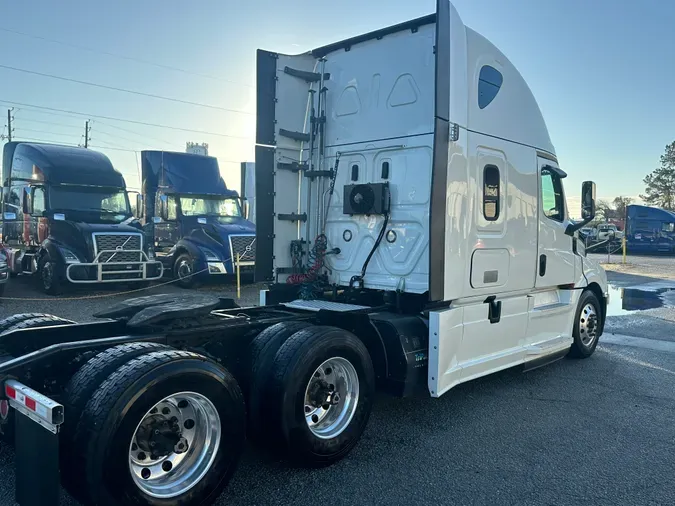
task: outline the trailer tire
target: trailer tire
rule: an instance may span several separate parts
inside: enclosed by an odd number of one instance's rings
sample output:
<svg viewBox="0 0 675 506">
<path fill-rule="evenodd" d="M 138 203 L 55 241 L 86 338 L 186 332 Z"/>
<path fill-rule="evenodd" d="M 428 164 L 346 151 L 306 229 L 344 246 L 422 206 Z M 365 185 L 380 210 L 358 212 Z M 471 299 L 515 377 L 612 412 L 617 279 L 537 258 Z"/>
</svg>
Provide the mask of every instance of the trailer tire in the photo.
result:
<svg viewBox="0 0 675 506">
<path fill-rule="evenodd" d="M 601 307 L 596 295 L 591 290 L 585 290 L 578 301 L 573 330 L 573 343 L 568 353 L 568 357 L 575 358 L 588 358 L 593 354 L 598 343 L 600 330 L 603 326 L 601 321 L 602 315 Z"/>
<path fill-rule="evenodd" d="M 288 339 L 277 352 L 270 376 L 268 395 L 267 440 L 276 450 L 281 451 L 299 464 L 311 467 L 319 467 L 329 465 L 345 457 L 357 443 L 365 429 L 372 409 L 375 390 L 375 376 L 371 358 L 364 344 L 354 334 L 336 327 L 316 326 L 299 331 Z"/>
<path fill-rule="evenodd" d="M 5 334 L 14 330 L 43 327 L 68 324 L 74 324 L 75 322 L 49 314 L 39 313 L 25 313 L 13 315 L 0 321 L 0 340 Z M 14 444 L 14 431 L 15 427 L 14 418 L 14 410 L 8 409 L 4 417 L 0 416 L 0 440 L 10 444 Z M 5 413 L 5 407 L 0 407 L 0 413 Z"/>
<path fill-rule="evenodd" d="M 230 480 L 243 449 L 245 438 L 245 412 L 243 396 L 235 379 L 226 369 L 199 354 L 176 350 L 153 351 L 132 359 L 110 374 L 91 396 L 83 411 L 74 436 L 65 451 L 71 453 L 75 467 L 61 470 L 70 476 L 64 483 L 67 490 L 80 502 L 102 506 L 125 505 L 166 506 L 180 504 L 212 504 Z M 173 490 L 169 490 L 152 481 L 153 473 L 168 480 L 178 474 Z M 159 454 L 152 465 L 144 451 L 161 451 L 163 445 L 170 455 L 163 460 Z M 182 437 L 175 446 L 165 446 L 172 436 Z M 197 467 L 191 471 L 181 467 L 192 463 Z M 177 467 L 163 467 L 171 458 Z M 162 428 L 161 436 L 154 440 L 157 428 Z M 211 437 L 200 438 L 202 430 Z M 149 463 L 144 468 L 139 462 Z M 190 486 L 184 485 L 192 479 Z"/>
<path fill-rule="evenodd" d="M 183 288 L 191 288 L 196 285 L 195 266 L 194 258 L 188 253 L 182 253 L 175 261 L 173 269 L 174 279 L 176 279 L 176 284 Z M 187 275 L 190 277 L 180 277 Z"/>
<path fill-rule="evenodd" d="M 249 419 L 249 427 L 252 435 L 256 435 L 265 429 L 264 419 L 266 407 L 262 404 L 265 397 L 271 369 L 278 351 L 287 339 L 297 332 L 311 326 L 309 323 L 300 321 L 292 321 L 288 322 L 281 322 L 271 326 L 260 332 L 252 342 L 249 351 L 250 356 L 248 409 Z"/>
</svg>

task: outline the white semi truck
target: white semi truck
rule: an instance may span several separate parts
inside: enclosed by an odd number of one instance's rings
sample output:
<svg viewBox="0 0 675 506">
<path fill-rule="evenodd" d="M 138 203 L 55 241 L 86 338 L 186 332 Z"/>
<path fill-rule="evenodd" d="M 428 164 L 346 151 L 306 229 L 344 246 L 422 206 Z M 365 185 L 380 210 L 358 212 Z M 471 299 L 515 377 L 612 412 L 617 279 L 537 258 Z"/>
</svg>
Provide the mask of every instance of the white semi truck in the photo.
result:
<svg viewBox="0 0 675 506">
<path fill-rule="evenodd" d="M 257 307 L 240 308 L 231 301 L 206 294 L 155 295 L 128 300 L 97 315 L 101 321 L 79 325 L 50 315 L 16 315 L 0 322 L 0 379 L 5 397 L 0 404 L 2 437 L 16 445 L 17 503 L 57 505 L 59 480 L 83 505 L 158 504 L 204 505 L 214 502 L 235 471 L 247 434 L 271 450 L 307 466 L 328 465 L 347 456 L 366 428 L 376 388 L 401 396 L 420 391 L 437 398 L 460 383 L 509 367 L 533 368 L 565 356 L 591 357 L 603 331 L 608 293 L 605 272 L 586 256 L 577 231 L 595 216 L 594 183 L 582 184 L 582 223 L 571 224 L 565 202 L 562 171 L 536 101 L 520 74 L 493 44 L 466 26 L 448 0 L 437 0 L 437 13 L 294 56 L 258 51 L 258 68 L 256 173 L 257 277 L 270 282 Z M 40 487 L 35 486 L 36 462 L 40 462 Z"/>
</svg>

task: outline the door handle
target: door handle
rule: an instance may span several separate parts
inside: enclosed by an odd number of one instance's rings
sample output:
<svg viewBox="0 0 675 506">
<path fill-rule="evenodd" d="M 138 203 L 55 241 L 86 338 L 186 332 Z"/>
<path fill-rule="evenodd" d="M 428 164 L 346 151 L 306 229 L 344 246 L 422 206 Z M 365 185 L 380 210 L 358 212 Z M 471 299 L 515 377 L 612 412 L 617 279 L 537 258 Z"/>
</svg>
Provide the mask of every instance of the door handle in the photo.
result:
<svg viewBox="0 0 675 506">
<path fill-rule="evenodd" d="M 540 276 L 544 276 L 546 272 L 546 259 L 547 261 L 546 255 L 542 254 L 539 258 L 539 274 Z"/>
</svg>

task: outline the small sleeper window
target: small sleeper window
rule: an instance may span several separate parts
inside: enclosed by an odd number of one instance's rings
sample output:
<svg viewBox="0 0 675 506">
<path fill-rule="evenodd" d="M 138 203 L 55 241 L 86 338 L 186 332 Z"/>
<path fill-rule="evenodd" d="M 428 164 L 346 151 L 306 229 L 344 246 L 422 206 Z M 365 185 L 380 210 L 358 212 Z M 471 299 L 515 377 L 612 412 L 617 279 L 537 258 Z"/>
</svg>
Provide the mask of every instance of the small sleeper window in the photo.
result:
<svg viewBox="0 0 675 506">
<path fill-rule="evenodd" d="M 487 221 L 495 221 L 499 218 L 500 206 L 500 178 L 499 169 L 493 165 L 488 165 L 484 168 L 483 181 L 483 212 L 484 216 Z"/>
<path fill-rule="evenodd" d="M 498 93 L 503 82 L 503 75 L 496 69 L 488 65 L 484 65 L 480 70 L 478 86 L 478 104 L 480 109 L 483 109 L 492 102 Z"/>
</svg>

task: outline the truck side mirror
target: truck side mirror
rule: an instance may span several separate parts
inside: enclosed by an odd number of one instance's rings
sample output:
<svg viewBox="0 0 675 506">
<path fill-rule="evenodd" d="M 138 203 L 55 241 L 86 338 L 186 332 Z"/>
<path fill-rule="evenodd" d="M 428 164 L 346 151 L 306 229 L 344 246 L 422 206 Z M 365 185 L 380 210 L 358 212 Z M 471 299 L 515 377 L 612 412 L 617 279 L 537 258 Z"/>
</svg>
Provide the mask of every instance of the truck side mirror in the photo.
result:
<svg viewBox="0 0 675 506">
<path fill-rule="evenodd" d="M 23 193 L 22 210 L 24 214 L 32 214 L 32 189 L 29 187 L 25 187 Z"/>
<path fill-rule="evenodd" d="M 143 201 L 143 197 L 140 193 L 136 193 L 136 207 L 137 217 L 140 218 L 144 217 L 145 211 L 144 213 Z"/>
<path fill-rule="evenodd" d="M 244 196 L 241 203 L 242 207 L 243 218 L 248 219 L 249 211 L 249 205 L 247 200 Z"/>
<path fill-rule="evenodd" d="M 162 219 L 167 220 L 168 218 L 168 196 L 166 195 L 160 195 L 160 216 Z"/>
<path fill-rule="evenodd" d="M 575 232 L 583 227 L 588 223 L 594 219 L 596 211 L 595 197 L 596 195 L 596 187 L 594 182 L 590 181 L 586 181 L 582 183 L 581 205 L 582 221 L 575 224 L 570 223 L 565 230 L 565 234 L 573 236 Z"/>
<path fill-rule="evenodd" d="M 584 181 L 582 185 L 581 211 L 582 219 L 590 221 L 595 218 L 596 210 L 596 186 L 594 182 L 590 181 Z"/>
</svg>

